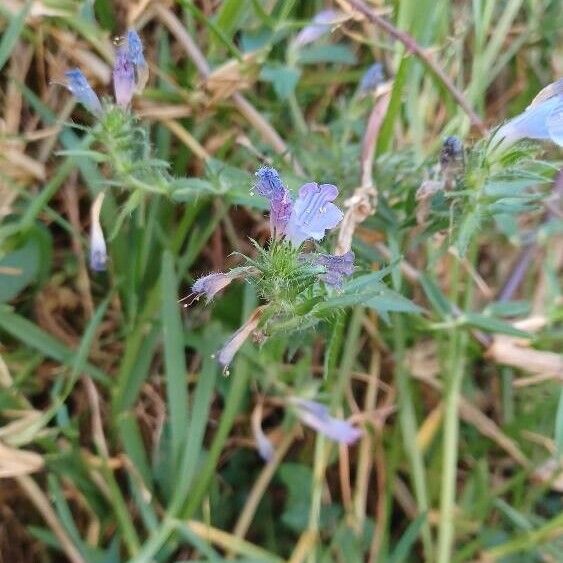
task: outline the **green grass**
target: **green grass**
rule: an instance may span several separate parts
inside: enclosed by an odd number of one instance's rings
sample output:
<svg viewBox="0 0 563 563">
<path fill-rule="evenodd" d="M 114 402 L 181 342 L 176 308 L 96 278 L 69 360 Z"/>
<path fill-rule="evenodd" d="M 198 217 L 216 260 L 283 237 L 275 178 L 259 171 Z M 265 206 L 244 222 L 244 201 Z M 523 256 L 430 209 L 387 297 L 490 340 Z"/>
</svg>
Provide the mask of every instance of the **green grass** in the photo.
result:
<svg viewBox="0 0 563 563">
<path fill-rule="evenodd" d="M 319 10 L 339 3 L 293 0 L 153 3 L 141 13 L 127 3 L 70 1 L 42 4 L 49 9 L 37 17 L 28 1 L 0 6 L 0 419 L 0 552 L 6 561 L 165 562 L 169 561 L 454 562 L 482 560 L 507 563 L 559 560 L 563 541 L 561 478 L 555 469 L 563 447 L 561 213 L 548 210 L 554 178 L 562 166 L 560 146 L 523 142 L 500 156 L 492 150 L 431 65 L 436 64 L 490 129 L 524 109 L 542 87 L 555 80 L 562 56 L 558 1 L 383 2 L 384 18 L 423 47 L 423 60 L 372 23 L 350 19 L 308 46 L 295 46 L 295 37 Z M 269 246 L 265 199 L 252 194 L 253 172 L 263 164 L 276 167 L 294 195 L 305 181 L 336 184 L 340 209 L 361 183 L 365 144 L 376 153 L 370 174 L 378 193 L 376 213 L 364 217 L 353 235 L 356 275 L 340 292 L 326 293 L 288 245 L 260 257 L 254 244 Z M 113 108 L 99 125 L 59 84 L 66 69 L 79 66 L 110 104 L 112 38 L 125 33 L 126 12 L 142 38 L 152 78 L 133 103 L 133 116 Z M 314 398 L 364 430 L 360 442 L 342 447 L 299 423 L 288 397 Z M 203 298 L 184 309 L 179 302 L 200 275 L 244 265 L 240 252 L 267 268 L 268 278 L 251 283 L 237 279 L 207 304 Z M 439 168 L 441 146 L 448 134 L 463 138 L 466 150 L 463 166 L 451 172 L 455 185 L 429 198 L 424 222 L 416 193 L 423 182 L 442 180 L 450 173 Z M 101 189 L 106 193 L 100 218 L 110 255 L 107 273 L 88 270 L 90 206 Z M 257 331 L 242 347 L 224 377 L 214 354 L 258 307 L 270 304 Z M 498 296 L 529 241 L 535 245 L 520 284 L 507 300 Z M 362 94 L 357 87 L 364 72 L 375 60 L 383 63 L 388 81 L 374 93 Z M 373 106 L 386 95 L 390 100 L 377 137 L 363 139 Z M 274 445 L 274 460 L 265 465 L 257 453 L 253 430 L 257 420 Z M 338 227 L 321 244 L 324 252 L 335 250 Z M 514 362 L 523 338 L 529 354 Z"/>
</svg>

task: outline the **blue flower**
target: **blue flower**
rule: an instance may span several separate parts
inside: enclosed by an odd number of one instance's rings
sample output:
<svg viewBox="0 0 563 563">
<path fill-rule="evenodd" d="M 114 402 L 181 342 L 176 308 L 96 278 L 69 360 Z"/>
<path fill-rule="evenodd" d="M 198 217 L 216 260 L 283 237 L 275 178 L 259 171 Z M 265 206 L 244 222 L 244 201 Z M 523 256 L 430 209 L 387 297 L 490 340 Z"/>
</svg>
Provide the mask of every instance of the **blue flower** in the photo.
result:
<svg viewBox="0 0 563 563">
<path fill-rule="evenodd" d="M 128 50 L 122 47 L 117 50 L 113 71 L 114 90 L 116 103 L 120 106 L 126 108 L 130 103 L 136 87 L 134 65 L 130 59 Z"/>
<path fill-rule="evenodd" d="M 362 435 L 362 431 L 346 421 L 331 416 L 327 407 L 315 401 L 298 398 L 292 398 L 290 401 L 295 408 L 296 414 L 303 423 L 332 440 L 342 444 L 350 445 L 356 442 Z"/>
<path fill-rule="evenodd" d="M 361 80 L 359 88 L 361 92 L 368 92 L 376 89 L 379 85 L 383 83 L 385 78 L 384 79 L 383 67 L 381 63 L 375 63 L 370 66 L 364 74 Z"/>
<path fill-rule="evenodd" d="M 257 450 L 260 456 L 265 462 L 269 462 L 274 458 L 275 452 L 273 444 L 263 430 L 261 422 L 262 420 L 262 404 L 258 403 L 254 410 L 251 417 L 251 428 L 256 444 Z"/>
<path fill-rule="evenodd" d="M 148 79 L 148 66 L 143 54 L 143 47 L 142 42 L 136 30 L 130 29 L 127 35 L 127 47 L 129 60 L 130 60 L 134 67 L 135 76 L 136 90 L 138 92 L 142 91 Z"/>
<path fill-rule="evenodd" d="M 300 188 L 298 197 L 294 204 L 286 229 L 286 235 L 293 245 L 298 247 L 308 238 L 320 240 L 324 237 L 325 231 L 338 225 L 343 218 L 343 214 L 339 208 L 331 202 L 338 196 L 338 190 L 336 186 L 328 184 L 307 183 Z"/>
<path fill-rule="evenodd" d="M 138 34 L 134 29 L 129 29 L 127 36 L 127 44 L 129 57 L 132 63 L 137 66 L 147 65 L 143 54 L 143 47 L 142 42 Z"/>
<path fill-rule="evenodd" d="M 103 110 L 99 99 L 93 90 L 85 76 L 79 69 L 75 68 L 65 72 L 65 76 L 67 80 L 66 86 L 76 99 L 80 103 L 93 114 L 97 115 Z"/>
<path fill-rule="evenodd" d="M 273 199 L 278 199 L 282 197 L 285 188 L 277 170 L 270 167 L 261 167 L 254 173 L 257 180 L 255 184 L 255 188 L 258 194 L 270 200 Z"/>
<path fill-rule="evenodd" d="M 258 169 L 255 175 L 257 179 L 255 187 L 258 194 L 268 199 L 270 203 L 270 225 L 272 236 L 283 236 L 292 211 L 293 206 L 290 193 L 284 185 L 277 171 L 274 168 L 266 167 Z"/>
<path fill-rule="evenodd" d="M 233 281 L 234 276 L 220 272 L 209 274 L 198 279 L 192 286 L 192 290 L 196 295 L 196 299 L 204 294 L 209 302 L 215 295 L 217 293 L 229 285 Z"/>
<path fill-rule="evenodd" d="M 302 255 L 302 259 L 310 260 L 313 265 L 321 266 L 325 268 L 325 273 L 319 275 L 319 279 L 323 281 L 328 285 L 338 288 L 342 286 L 345 277 L 352 275 L 354 271 L 354 261 L 355 255 L 353 251 L 349 251 L 342 255 L 333 255 L 321 253 L 317 254 L 313 253 Z"/>
<path fill-rule="evenodd" d="M 93 203 L 91 209 L 90 242 L 90 247 L 89 260 L 91 270 L 97 272 L 105 271 L 107 264 L 107 251 L 106 244 L 100 222 L 100 214 L 105 192 L 101 192 L 96 198 Z"/>
<path fill-rule="evenodd" d="M 293 46 L 301 47 L 315 41 L 330 31 L 334 25 L 341 23 L 349 17 L 339 10 L 331 9 L 327 9 L 317 13 L 309 24 L 298 33 L 293 42 Z"/>
<path fill-rule="evenodd" d="M 493 137 L 493 145 L 498 140 L 499 146 L 506 147 L 524 138 L 540 140 L 550 140 L 558 145 L 563 147 L 563 78 L 545 87 L 536 97 L 524 112 L 510 120 L 498 129 Z"/>
</svg>

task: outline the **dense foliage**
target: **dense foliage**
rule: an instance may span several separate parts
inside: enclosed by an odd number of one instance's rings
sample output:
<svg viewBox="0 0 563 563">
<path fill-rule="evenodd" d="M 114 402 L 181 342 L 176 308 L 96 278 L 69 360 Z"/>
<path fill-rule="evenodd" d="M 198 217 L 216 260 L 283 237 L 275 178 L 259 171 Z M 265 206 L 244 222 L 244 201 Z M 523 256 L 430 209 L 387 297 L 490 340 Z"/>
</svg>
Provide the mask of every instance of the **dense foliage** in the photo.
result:
<svg viewBox="0 0 563 563">
<path fill-rule="evenodd" d="M 136 562 L 163 561 L 428 561 L 557 561 L 561 558 L 563 419 L 562 293 L 563 243 L 563 92 L 559 1 L 405 2 L 253 0 L 155 2 L 9 1 L 0 6 L 0 471 L 0 559 L 8 561 Z"/>
</svg>

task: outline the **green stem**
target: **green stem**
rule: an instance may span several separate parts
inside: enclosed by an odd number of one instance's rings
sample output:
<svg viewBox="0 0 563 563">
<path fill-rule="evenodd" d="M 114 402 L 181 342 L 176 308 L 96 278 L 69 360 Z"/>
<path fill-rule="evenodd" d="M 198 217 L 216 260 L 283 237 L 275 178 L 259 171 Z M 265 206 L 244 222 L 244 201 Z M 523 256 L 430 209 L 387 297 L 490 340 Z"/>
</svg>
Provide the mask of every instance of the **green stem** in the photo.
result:
<svg viewBox="0 0 563 563">
<path fill-rule="evenodd" d="M 395 314 L 393 318 L 393 335 L 396 366 L 395 367 L 395 382 L 398 393 L 399 421 L 405 449 L 411 467 L 412 477 L 417 505 L 419 513 L 428 513 L 429 505 L 423 456 L 417 442 L 417 420 L 410 382 L 410 377 L 405 365 L 405 339 L 403 319 L 402 314 Z M 426 519 L 422 527 L 422 541 L 427 561 L 432 561 L 433 545 L 429 521 Z"/>
<path fill-rule="evenodd" d="M 442 470 L 440 514 L 437 563 L 450 563 L 452 556 L 452 551 L 454 540 L 454 529 L 456 481 L 458 457 L 459 433 L 459 405 L 469 339 L 469 333 L 462 327 L 453 329 L 449 343 L 449 350 L 447 366 L 447 371 L 450 375 L 450 379 L 445 390 L 444 405 L 443 461 Z M 451 279 L 452 297 L 451 302 L 456 304 L 460 286 L 460 269 L 459 260 L 455 259 Z M 469 310 L 473 295 L 472 286 L 469 282 L 465 294 L 464 311 Z M 478 247 L 473 241 L 469 248 L 468 258 L 469 264 L 474 265 Z"/>
<path fill-rule="evenodd" d="M 320 520 L 322 500 L 322 496 L 327 459 L 327 446 L 325 437 L 321 434 L 317 434 L 315 441 L 315 448 L 312 485 L 310 510 L 309 512 L 308 533 L 315 537 L 315 546 L 320 526 Z M 309 563 L 315 563 L 316 559 L 316 550 L 312 548 L 308 558 Z"/>
<path fill-rule="evenodd" d="M 308 127 L 302 111 L 298 103 L 296 96 L 294 92 L 292 92 L 288 99 L 291 112 L 294 124 L 298 131 L 302 135 L 306 135 L 308 132 Z"/>
</svg>

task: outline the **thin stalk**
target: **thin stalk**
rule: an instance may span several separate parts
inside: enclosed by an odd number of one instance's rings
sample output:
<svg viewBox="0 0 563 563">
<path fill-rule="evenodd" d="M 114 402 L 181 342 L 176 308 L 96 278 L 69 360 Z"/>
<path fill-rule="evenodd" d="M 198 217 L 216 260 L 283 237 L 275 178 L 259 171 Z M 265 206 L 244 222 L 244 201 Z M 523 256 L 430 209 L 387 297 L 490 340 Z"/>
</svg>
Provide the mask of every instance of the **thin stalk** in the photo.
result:
<svg viewBox="0 0 563 563">
<path fill-rule="evenodd" d="M 396 313 L 393 317 L 393 334 L 395 357 L 395 382 L 398 393 L 399 422 L 404 445 L 411 468 L 414 490 L 419 513 L 428 513 L 429 505 L 423 456 L 416 439 L 418 429 L 414 404 L 410 382 L 410 376 L 405 365 L 405 335 L 402 315 Z M 421 530 L 423 546 L 427 561 L 432 561 L 434 551 L 429 521 L 426 519 Z"/>
<path fill-rule="evenodd" d="M 366 432 L 363 437 L 359 446 L 354 503 L 355 524 L 358 531 L 361 532 L 365 524 L 369 489 L 369 483 L 373 461 L 373 457 L 375 438 L 372 434 Z M 373 412 L 376 407 L 381 364 L 381 354 L 375 343 L 374 345 L 370 365 L 369 378 L 366 390 L 364 402 L 364 412 Z"/>
<path fill-rule="evenodd" d="M 294 124 L 298 131 L 302 135 L 306 135 L 308 132 L 308 127 L 294 91 L 289 96 L 288 100 Z"/>
<path fill-rule="evenodd" d="M 459 436 L 459 408 L 461 389 L 465 368 L 467 347 L 469 340 L 469 332 L 463 328 L 453 328 L 449 344 L 447 370 L 450 375 L 450 380 L 445 391 L 442 476 L 437 563 L 450 563 L 452 556 L 452 551 L 454 540 L 454 517 Z M 460 263 L 456 258 L 452 271 L 451 287 L 452 291 L 452 303 L 456 303 L 460 285 Z M 464 310 L 468 311 L 473 296 L 472 285 L 468 283 L 465 295 Z M 477 247 L 474 241 L 470 246 L 468 254 L 468 260 L 471 265 L 475 262 Z"/>
<path fill-rule="evenodd" d="M 313 538 L 314 543 L 307 559 L 309 563 L 313 563 L 317 560 L 316 555 L 316 546 L 320 525 L 320 520 L 322 500 L 322 496 L 327 459 L 327 445 L 325 437 L 321 434 L 317 434 L 315 441 L 315 448 L 311 497 L 311 501 L 309 515 L 308 528 L 304 533 Z"/>
</svg>

